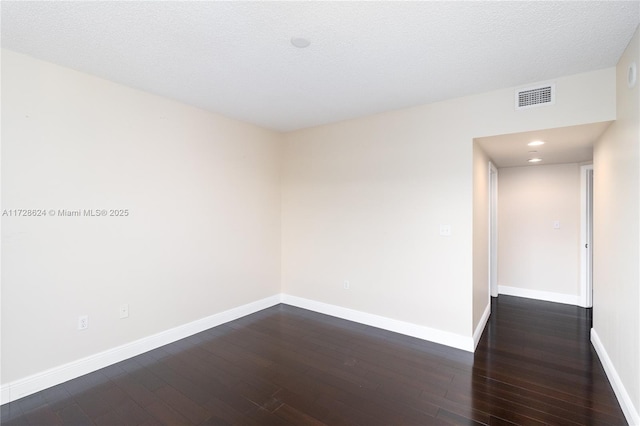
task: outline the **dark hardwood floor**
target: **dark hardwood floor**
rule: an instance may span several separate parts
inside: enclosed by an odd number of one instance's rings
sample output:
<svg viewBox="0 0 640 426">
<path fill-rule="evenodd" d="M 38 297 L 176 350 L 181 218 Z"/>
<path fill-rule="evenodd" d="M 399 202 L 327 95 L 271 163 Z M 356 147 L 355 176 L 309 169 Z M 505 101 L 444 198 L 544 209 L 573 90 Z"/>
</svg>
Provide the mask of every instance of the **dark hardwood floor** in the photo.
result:
<svg viewBox="0 0 640 426">
<path fill-rule="evenodd" d="M 475 354 L 284 305 L 273 307 L 2 406 L 2 423 L 8 425 L 274 425 L 467 425 L 471 424 L 570 425 L 622 425 L 627 424 L 599 361 L 589 341 L 590 311 L 576 307 L 504 296 L 493 300 L 493 313 Z"/>
</svg>

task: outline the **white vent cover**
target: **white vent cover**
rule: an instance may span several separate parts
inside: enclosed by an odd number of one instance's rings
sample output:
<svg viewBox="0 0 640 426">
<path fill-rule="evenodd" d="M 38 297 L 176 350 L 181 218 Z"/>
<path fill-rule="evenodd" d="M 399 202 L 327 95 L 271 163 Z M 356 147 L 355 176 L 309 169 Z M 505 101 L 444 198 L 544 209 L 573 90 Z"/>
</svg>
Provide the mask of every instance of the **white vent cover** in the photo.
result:
<svg viewBox="0 0 640 426">
<path fill-rule="evenodd" d="M 540 86 L 521 89 L 516 90 L 515 95 L 515 106 L 516 110 L 525 109 L 533 107 L 544 106 L 555 104 L 555 84 L 546 84 Z"/>
</svg>

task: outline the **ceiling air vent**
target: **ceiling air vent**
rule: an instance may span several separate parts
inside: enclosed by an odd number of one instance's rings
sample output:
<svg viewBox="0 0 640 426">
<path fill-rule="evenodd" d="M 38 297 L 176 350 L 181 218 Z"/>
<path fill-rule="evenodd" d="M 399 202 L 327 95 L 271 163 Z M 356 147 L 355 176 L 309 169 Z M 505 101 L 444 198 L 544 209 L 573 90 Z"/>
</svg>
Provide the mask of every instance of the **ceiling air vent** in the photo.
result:
<svg viewBox="0 0 640 426">
<path fill-rule="evenodd" d="M 515 97 L 515 108 L 518 110 L 541 106 L 551 105 L 555 103 L 555 84 L 547 84 L 539 86 L 516 90 Z"/>
</svg>

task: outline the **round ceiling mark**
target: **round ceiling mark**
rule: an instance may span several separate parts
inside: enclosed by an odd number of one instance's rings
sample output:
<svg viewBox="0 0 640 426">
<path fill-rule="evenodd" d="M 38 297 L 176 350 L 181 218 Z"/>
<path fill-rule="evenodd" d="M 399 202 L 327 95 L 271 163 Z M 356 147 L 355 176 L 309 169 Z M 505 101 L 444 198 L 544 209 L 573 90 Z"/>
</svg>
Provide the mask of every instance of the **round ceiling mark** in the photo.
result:
<svg viewBox="0 0 640 426">
<path fill-rule="evenodd" d="M 635 87 L 637 80 L 637 66 L 635 62 L 634 62 L 629 65 L 628 72 L 628 87 L 631 88 Z"/>
<path fill-rule="evenodd" d="M 291 44 L 296 47 L 299 48 L 305 48 L 309 46 L 311 42 L 307 39 L 300 37 L 294 37 L 292 38 L 291 39 Z"/>
</svg>

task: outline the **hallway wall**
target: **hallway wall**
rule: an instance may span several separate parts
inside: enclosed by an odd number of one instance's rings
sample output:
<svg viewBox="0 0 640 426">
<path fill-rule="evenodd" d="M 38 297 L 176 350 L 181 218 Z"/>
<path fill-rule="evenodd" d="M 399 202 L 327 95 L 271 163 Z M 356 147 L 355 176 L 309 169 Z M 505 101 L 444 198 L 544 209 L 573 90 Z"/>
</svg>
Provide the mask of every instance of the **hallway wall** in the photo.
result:
<svg viewBox="0 0 640 426">
<path fill-rule="evenodd" d="M 594 222 L 593 329 L 592 338 L 609 376 L 631 424 L 640 424 L 640 186 L 640 83 L 636 82 L 632 88 L 628 84 L 629 66 L 633 63 L 640 64 L 640 29 L 638 29 L 617 66 L 617 119 L 607 130 L 596 144 L 594 151 Z"/>
<path fill-rule="evenodd" d="M 527 296 L 564 303 L 577 304 L 580 293 L 580 164 L 568 164 L 499 168 L 498 215 L 498 281 L 500 293 Z M 554 228 L 554 222 L 559 222 L 559 228 Z"/>
</svg>

